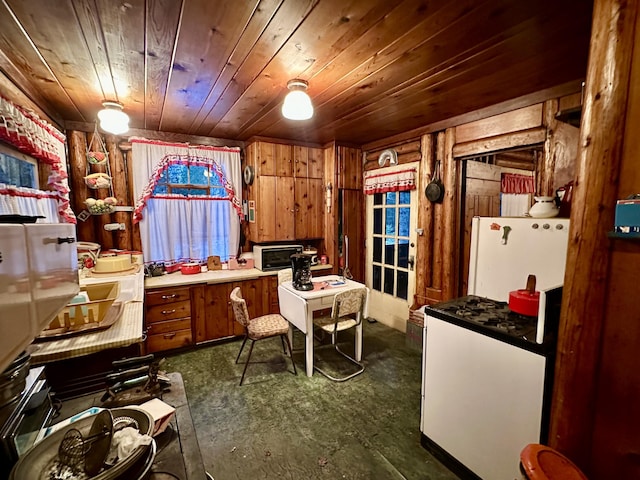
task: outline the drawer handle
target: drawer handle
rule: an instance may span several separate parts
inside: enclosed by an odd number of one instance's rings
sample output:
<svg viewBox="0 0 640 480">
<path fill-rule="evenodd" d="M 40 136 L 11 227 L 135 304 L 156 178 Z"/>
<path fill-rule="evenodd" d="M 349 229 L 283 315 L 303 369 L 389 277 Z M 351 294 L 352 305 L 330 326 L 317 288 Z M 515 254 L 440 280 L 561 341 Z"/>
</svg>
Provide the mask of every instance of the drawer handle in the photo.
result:
<svg viewBox="0 0 640 480">
<path fill-rule="evenodd" d="M 176 294 L 173 294 L 169 295 L 162 295 L 162 297 L 161 297 L 163 300 L 176 298 L 177 296 Z"/>
<path fill-rule="evenodd" d="M 174 310 L 163 310 L 160 312 L 164 315 L 166 315 L 171 314 L 176 312 L 176 309 L 172 309 Z"/>
<path fill-rule="evenodd" d="M 168 333 L 163 335 L 163 338 L 166 339 L 171 339 L 175 337 L 176 333 L 174 332 L 170 333 Z"/>
</svg>

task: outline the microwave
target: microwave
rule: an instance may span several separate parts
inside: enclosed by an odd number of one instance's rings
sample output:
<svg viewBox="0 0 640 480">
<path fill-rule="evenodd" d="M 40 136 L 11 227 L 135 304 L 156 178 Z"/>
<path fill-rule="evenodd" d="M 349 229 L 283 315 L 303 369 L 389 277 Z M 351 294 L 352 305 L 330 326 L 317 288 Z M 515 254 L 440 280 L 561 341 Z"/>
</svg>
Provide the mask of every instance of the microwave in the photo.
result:
<svg viewBox="0 0 640 480">
<path fill-rule="evenodd" d="M 283 269 L 291 267 L 291 255 L 302 253 L 303 249 L 303 245 L 256 245 L 253 247 L 254 263 L 256 268 L 262 271 L 270 271 Z"/>
</svg>

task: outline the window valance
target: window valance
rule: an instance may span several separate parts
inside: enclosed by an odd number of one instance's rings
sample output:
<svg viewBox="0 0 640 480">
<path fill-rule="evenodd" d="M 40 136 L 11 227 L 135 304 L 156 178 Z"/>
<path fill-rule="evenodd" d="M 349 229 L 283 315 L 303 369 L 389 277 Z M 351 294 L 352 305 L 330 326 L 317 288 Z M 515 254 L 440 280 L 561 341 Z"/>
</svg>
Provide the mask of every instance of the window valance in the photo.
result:
<svg viewBox="0 0 640 480">
<path fill-rule="evenodd" d="M 525 175 L 519 174 L 503 173 L 501 176 L 501 193 L 512 194 L 526 194 L 535 192 L 535 184 L 533 175 Z"/>
<path fill-rule="evenodd" d="M 191 146 L 187 144 L 162 142 L 136 138 L 131 138 L 136 160 L 134 164 L 134 193 L 136 197 L 136 204 L 134 209 L 133 222 L 138 223 L 143 217 L 142 213 L 162 174 L 170 164 L 177 163 L 192 165 L 210 166 L 219 178 L 228 195 L 228 200 L 240 217 L 242 214 L 240 172 L 240 149 L 236 147 Z"/>
<path fill-rule="evenodd" d="M 410 168 L 387 173 L 379 173 L 375 171 L 365 172 L 364 185 L 364 194 L 369 195 L 380 193 L 407 191 L 416 189 L 416 172 L 415 168 Z"/>
<path fill-rule="evenodd" d="M 21 152 L 33 157 L 51 166 L 51 171 L 46 184 L 56 192 L 57 212 L 59 219 L 67 223 L 77 223 L 76 217 L 70 207 L 68 177 L 66 166 L 65 137 L 62 133 L 32 112 L 14 104 L 4 96 L 0 95 L 0 139 L 13 146 Z"/>
</svg>

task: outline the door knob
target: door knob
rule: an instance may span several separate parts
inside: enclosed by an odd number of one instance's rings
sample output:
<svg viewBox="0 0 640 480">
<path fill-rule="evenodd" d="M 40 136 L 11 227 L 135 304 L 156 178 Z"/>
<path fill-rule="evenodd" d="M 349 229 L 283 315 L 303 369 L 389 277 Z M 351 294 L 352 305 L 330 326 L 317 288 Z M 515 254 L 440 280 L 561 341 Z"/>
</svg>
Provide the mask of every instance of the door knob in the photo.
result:
<svg viewBox="0 0 640 480">
<path fill-rule="evenodd" d="M 408 259 L 408 263 L 410 267 L 410 270 L 413 271 L 414 269 L 415 260 L 415 256 L 414 255 L 410 255 Z"/>
</svg>

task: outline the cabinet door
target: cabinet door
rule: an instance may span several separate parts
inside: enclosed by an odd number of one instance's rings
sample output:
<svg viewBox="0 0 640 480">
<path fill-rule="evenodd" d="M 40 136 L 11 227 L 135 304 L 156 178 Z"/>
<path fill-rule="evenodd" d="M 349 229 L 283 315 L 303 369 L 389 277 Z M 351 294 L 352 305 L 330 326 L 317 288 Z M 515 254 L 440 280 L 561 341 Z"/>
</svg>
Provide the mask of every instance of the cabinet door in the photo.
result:
<svg viewBox="0 0 640 480">
<path fill-rule="evenodd" d="M 324 175 L 324 150 L 320 148 L 313 148 L 309 147 L 308 150 L 308 156 L 307 173 L 309 178 L 313 178 L 322 179 Z"/>
<path fill-rule="evenodd" d="M 230 303 L 231 283 L 225 283 L 205 286 L 204 297 L 204 303 L 205 307 L 204 316 L 204 323 L 197 326 L 196 337 L 196 341 L 204 341 L 222 338 L 233 335 L 229 328 L 230 310 Z"/>
<path fill-rule="evenodd" d="M 236 287 L 240 287 L 242 295 L 246 301 L 250 317 L 253 318 L 268 313 L 270 298 L 262 278 L 257 278 L 238 282 L 207 285 L 203 287 L 204 307 L 196 322 L 196 342 L 200 342 L 219 339 L 227 337 L 244 335 L 244 327 L 236 321 L 230 303 L 230 293 Z"/>
<path fill-rule="evenodd" d="M 294 178 L 290 177 L 260 176 L 257 190 L 258 196 L 256 207 L 256 213 L 257 237 L 251 239 L 256 242 L 263 242 L 295 239 Z"/>
<path fill-rule="evenodd" d="M 289 145 L 261 142 L 257 142 L 257 152 L 258 158 L 257 167 L 257 173 L 261 175 L 282 176 L 293 176 L 292 156 L 293 157 L 292 147 Z"/>
<path fill-rule="evenodd" d="M 317 238 L 321 238 L 324 230 L 323 185 L 321 179 L 300 179 L 296 179 L 295 192 L 296 228 L 295 234 L 297 239 Z"/>
<path fill-rule="evenodd" d="M 263 209 L 264 221 L 268 222 L 273 220 L 273 212 L 275 212 L 276 227 L 275 238 L 272 240 L 291 240 L 295 239 L 295 209 L 294 186 L 294 177 L 279 177 L 276 179 L 275 198 L 275 203 L 274 207 L 270 212 Z"/>
<path fill-rule="evenodd" d="M 324 168 L 324 153 L 322 149 L 318 148 L 299 146 L 293 146 L 293 153 L 294 176 L 301 178 L 323 178 Z"/>
<path fill-rule="evenodd" d="M 273 241 L 277 239 L 276 236 L 277 223 L 275 218 L 277 214 L 276 193 L 276 187 L 277 177 L 261 175 L 258 179 L 258 185 L 256 185 L 257 198 L 255 208 L 255 224 L 257 227 L 257 237 L 251 239 L 257 242 Z"/>
</svg>

